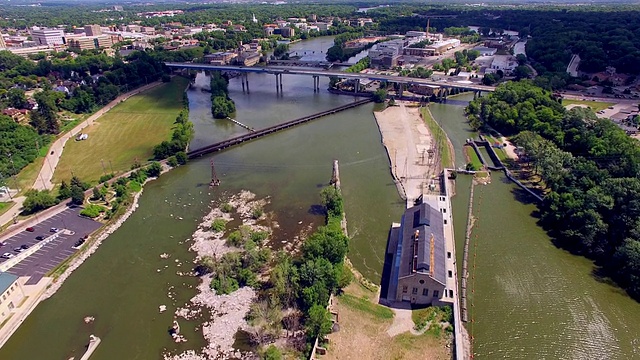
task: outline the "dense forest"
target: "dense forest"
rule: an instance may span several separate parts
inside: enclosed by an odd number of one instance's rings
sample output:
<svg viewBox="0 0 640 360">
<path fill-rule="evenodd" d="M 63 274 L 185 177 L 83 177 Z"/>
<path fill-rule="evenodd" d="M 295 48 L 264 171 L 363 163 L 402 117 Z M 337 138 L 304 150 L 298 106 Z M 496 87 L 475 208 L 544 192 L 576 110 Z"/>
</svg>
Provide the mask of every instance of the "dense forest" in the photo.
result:
<svg viewBox="0 0 640 360">
<path fill-rule="evenodd" d="M 531 163 L 532 172 L 540 176 L 548 192 L 540 207 L 542 224 L 555 239 L 557 245 L 596 260 L 599 265 L 634 297 L 640 299 L 640 205 L 640 148 L 637 140 L 633 139 L 609 120 L 597 118 L 590 109 L 573 109 L 567 112 L 549 92 L 535 86 L 529 80 L 502 84 L 494 93 L 471 102 L 466 110 L 473 127 L 480 128 L 488 125 L 507 135 L 512 135 L 516 144 L 524 148 L 527 161 Z"/>
</svg>

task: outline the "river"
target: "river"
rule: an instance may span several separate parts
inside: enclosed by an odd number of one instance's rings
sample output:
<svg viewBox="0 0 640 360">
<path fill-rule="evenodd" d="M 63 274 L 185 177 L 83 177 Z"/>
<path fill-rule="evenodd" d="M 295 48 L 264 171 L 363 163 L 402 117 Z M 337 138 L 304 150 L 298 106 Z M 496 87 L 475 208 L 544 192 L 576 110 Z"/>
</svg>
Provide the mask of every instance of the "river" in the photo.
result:
<svg viewBox="0 0 640 360">
<path fill-rule="evenodd" d="M 211 202 L 246 188 L 262 197 L 269 196 L 272 203 L 264 209 L 274 212 L 280 228 L 276 230 L 274 242 L 290 241 L 304 229 L 322 224 L 324 217 L 315 210 L 320 201 L 319 191 L 331 178 L 332 159 L 339 159 L 349 230 L 352 237 L 349 256 L 357 268 L 376 283 L 380 280 L 387 234 L 391 222 L 399 219 L 404 207 L 390 176 L 389 165 L 372 112 L 375 105 L 369 104 L 343 112 L 199 159 L 173 170 L 145 186 L 137 211 L 70 277 L 53 297 L 41 303 L 0 351 L 0 359 L 66 359 L 81 356 L 91 333 L 103 340 L 91 359 L 158 359 L 164 350 L 177 351 L 200 348 L 204 343 L 193 322 L 181 321 L 182 331 L 189 341 L 178 345 L 172 342 L 167 332 L 173 318 L 173 312 L 195 294 L 193 287 L 197 279 L 177 275 L 177 271 L 188 271 L 194 256 L 183 242 L 190 237 Z M 326 90 L 328 80 L 321 80 L 321 93 L 313 93 L 313 79 L 303 76 L 283 75 L 283 96 L 276 97 L 274 76 L 250 74 L 249 78 L 251 94 L 243 94 L 239 79 L 231 79 L 230 94 L 237 106 L 236 120 L 257 128 L 331 108 L 352 101 L 353 97 L 329 94 Z M 192 148 L 243 133 L 243 129 L 225 120 L 215 120 L 211 118 L 209 94 L 198 89 L 209 82 L 201 74 L 195 88 L 189 91 L 190 113 L 196 132 Z M 221 187 L 209 189 L 210 159 L 215 160 L 217 172 L 222 181 Z M 292 45 L 292 49 L 321 47 L 325 39 L 318 38 Z M 92 324 L 84 324 L 84 316 L 96 317 Z M 160 253 L 171 253 L 171 259 L 160 259 Z M 157 308 L 167 304 L 167 312 L 160 314 Z"/>
<path fill-rule="evenodd" d="M 473 229 L 470 251 L 469 305 L 472 322 L 466 325 L 473 339 L 474 359 L 629 359 L 640 358 L 640 305 L 625 295 L 622 290 L 594 276 L 595 266 L 588 260 L 556 248 L 547 234 L 537 225 L 535 216 L 536 208 L 516 187 L 497 172 L 492 172 L 492 183 L 486 186 L 476 185 L 473 214 L 477 219 Z M 464 119 L 462 105 L 431 104 L 431 111 L 444 128 L 455 147 L 456 166 L 464 166 L 461 143 L 472 134 Z M 470 182 L 468 177 L 461 177 L 457 184 L 457 196 L 452 200 L 457 245 L 462 249 L 467 218 Z M 462 95 L 456 100 L 469 100 L 472 96 Z"/>
<path fill-rule="evenodd" d="M 265 210 L 274 212 L 280 225 L 275 242 L 289 241 L 303 229 L 322 224 L 323 216 L 314 210 L 319 201 L 318 191 L 330 179 L 332 159 L 339 159 L 351 241 L 349 257 L 364 275 L 375 282 L 379 281 L 389 224 L 400 219 L 403 206 L 389 173 L 389 163 L 369 104 L 321 119 L 190 162 L 146 185 L 137 210 L 65 283 L 57 293 L 38 307 L 0 351 L 0 359 L 79 359 L 91 333 L 103 339 L 91 360 L 132 359 L 158 359 L 164 350 L 199 349 L 204 343 L 193 322 L 181 322 L 182 331 L 190 341 L 176 346 L 167 334 L 175 309 L 193 296 L 196 279 L 175 274 L 189 269 L 194 256 L 183 242 L 192 234 L 211 202 L 245 188 L 261 196 L 270 196 L 271 203 Z M 494 172 L 492 184 L 475 188 L 474 215 L 478 218 L 473 233 L 470 280 L 473 324 L 468 327 L 474 338 L 475 358 L 568 359 L 639 359 L 640 306 L 619 289 L 593 277 L 593 263 L 555 248 L 546 234 L 536 224 L 535 205 L 519 200 L 517 189 Z M 257 128 L 353 101 L 352 97 L 328 94 L 324 80 L 320 93 L 313 94 L 311 78 L 285 74 L 283 97 L 276 97 L 274 76 L 252 74 L 249 78 L 251 94 L 243 94 L 239 79 L 232 79 L 229 92 L 239 108 L 235 119 Z M 245 132 L 226 120 L 212 120 L 207 94 L 196 87 L 189 91 L 190 117 L 196 129 L 195 147 Z M 448 104 L 430 104 L 435 119 L 444 127 L 454 146 L 456 167 L 465 165 L 461 144 L 472 134 L 464 121 L 462 101 L 452 101 Z M 459 178 L 457 196 L 452 200 L 457 244 L 464 238 L 470 179 Z M 214 159 L 222 186 L 209 190 L 210 160 Z M 314 39 L 291 46 L 306 49 L 323 46 Z M 84 316 L 95 316 L 95 323 L 84 324 Z M 197 86 L 207 86 L 207 79 L 200 75 Z M 167 312 L 159 314 L 158 305 L 168 306 Z M 159 258 L 164 252 L 172 254 L 170 259 Z M 456 100 L 470 100 L 465 94 Z"/>
</svg>

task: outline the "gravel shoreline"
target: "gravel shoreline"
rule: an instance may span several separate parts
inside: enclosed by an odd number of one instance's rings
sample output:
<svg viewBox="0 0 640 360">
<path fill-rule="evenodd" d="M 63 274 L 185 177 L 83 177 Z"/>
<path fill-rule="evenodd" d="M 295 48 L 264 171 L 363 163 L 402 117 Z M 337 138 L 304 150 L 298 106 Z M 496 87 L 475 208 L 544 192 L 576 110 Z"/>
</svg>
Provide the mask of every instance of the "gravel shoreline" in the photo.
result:
<svg viewBox="0 0 640 360">
<path fill-rule="evenodd" d="M 164 360 L 196 360 L 219 359 L 251 359 L 256 358 L 254 354 L 241 352 L 233 348 L 235 340 L 235 335 L 238 330 L 247 330 L 249 326 L 245 319 L 251 305 L 257 297 L 255 291 L 249 287 L 243 287 L 232 293 L 225 295 L 219 295 L 210 287 L 211 275 L 201 276 L 201 282 L 198 286 L 198 292 L 184 307 L 176 309 L 175 318 L 192 319 L 194 315 L 200 313 L 199 309 L 203 307 L 209 309 L 211 316 L 202 323 L 202 333 L 208 345 L 199 351 L 189 350 L 177 355 L 164 354 Z M 268 215 L 263 215 L 257 220 L 252 218 L 253 209 L 257 207 L 262 208 L 269 202 L 268 198 L 262 199 L 256 199 L 256 195 L 248 191 L 242 191 L 238 194 L 231 196 L 227 203 L 234 207 L 233 214 L 223 212 L 220 207 L 215 207 L 205 216 L 192 237 L 193 243 L 189 249 L 197 253 L 196 261 L 207 256 L 216 258 L 233 251 L 241 251 L 238 248 L 227 246 L 224 232 L 216 232 L 211 229 L 211 224 L 214 219 L 221 218 L 228 222 L 234 220 L 233 216 L 237 215 L 245 226 L 249 226 L 252 231 L 266 231 L 270 233 L 271 227 L 258 225 L 257 221 L 266 219 Z M 277 226 L 272 220 L 272 225 Z"/>
</svg>

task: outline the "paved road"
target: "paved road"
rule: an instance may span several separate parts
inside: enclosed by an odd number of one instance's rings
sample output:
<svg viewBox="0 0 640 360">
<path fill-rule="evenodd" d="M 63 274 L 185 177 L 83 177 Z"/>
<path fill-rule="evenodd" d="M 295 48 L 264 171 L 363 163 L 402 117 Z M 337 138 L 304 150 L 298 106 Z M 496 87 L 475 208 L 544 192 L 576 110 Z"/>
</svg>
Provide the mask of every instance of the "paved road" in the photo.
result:
<svg viewBox="0 0 640 360">
<path fill-rule="evenodd" d="M 67 229 L 75 233 L 73 235 L 69 235 L 61 233 L 58 238 L 49 243 L 39 250 L 16 265 L 10 268 L 7 272 L 20 276 L 32 276 L 27 282 L 27 284 L 36 283 L 42 276 L 54 268 L 77 250 L 71 248 L 79 238 L 91 233 L 99 228 L 101 224 L 95 221 L 82 217 L 78 216 L 80 208 L 70 208 L 33 226 L 34 232 L 23 231 L 5 240 L 0 248 L 0 252 L 18 255 L 14 249 L 23 245 L 32 246 L 37 243 L 36 236 L 41 236 L 46 237 L 51 235 L 50 229 L 53 227 L 60 229 Z M 6 261 L 6 259 L 0 259 L 0 263 Z"/>
<path fill-rule="evenodd" d="M 54 185 L 51 181 L 67 140 L 73 138 L 85 128 L 90 125 L 101 116 L 110 110 L 116 105 L 132 96 L 162 84 L 162 82 L 158 81 L 141 87 L 121 95 L 68 132 L 52 144 L 37 178 L 32 188 L 39 190 L 53 189 Z"/>
</svg>

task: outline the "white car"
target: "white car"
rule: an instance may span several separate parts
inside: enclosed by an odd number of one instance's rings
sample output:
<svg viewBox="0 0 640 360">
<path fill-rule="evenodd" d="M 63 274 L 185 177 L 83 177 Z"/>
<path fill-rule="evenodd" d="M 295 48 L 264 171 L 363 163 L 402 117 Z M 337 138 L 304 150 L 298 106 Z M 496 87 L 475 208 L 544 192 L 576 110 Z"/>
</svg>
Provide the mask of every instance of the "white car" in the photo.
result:
<svg viewBox="0 0 640 360">
<path fill-rule="evenodd" d="M 0 257 L 7 259 L 13 258 L 14 256 L 13 254 L 9 253 L 5 253 Z"/>
</svg>

